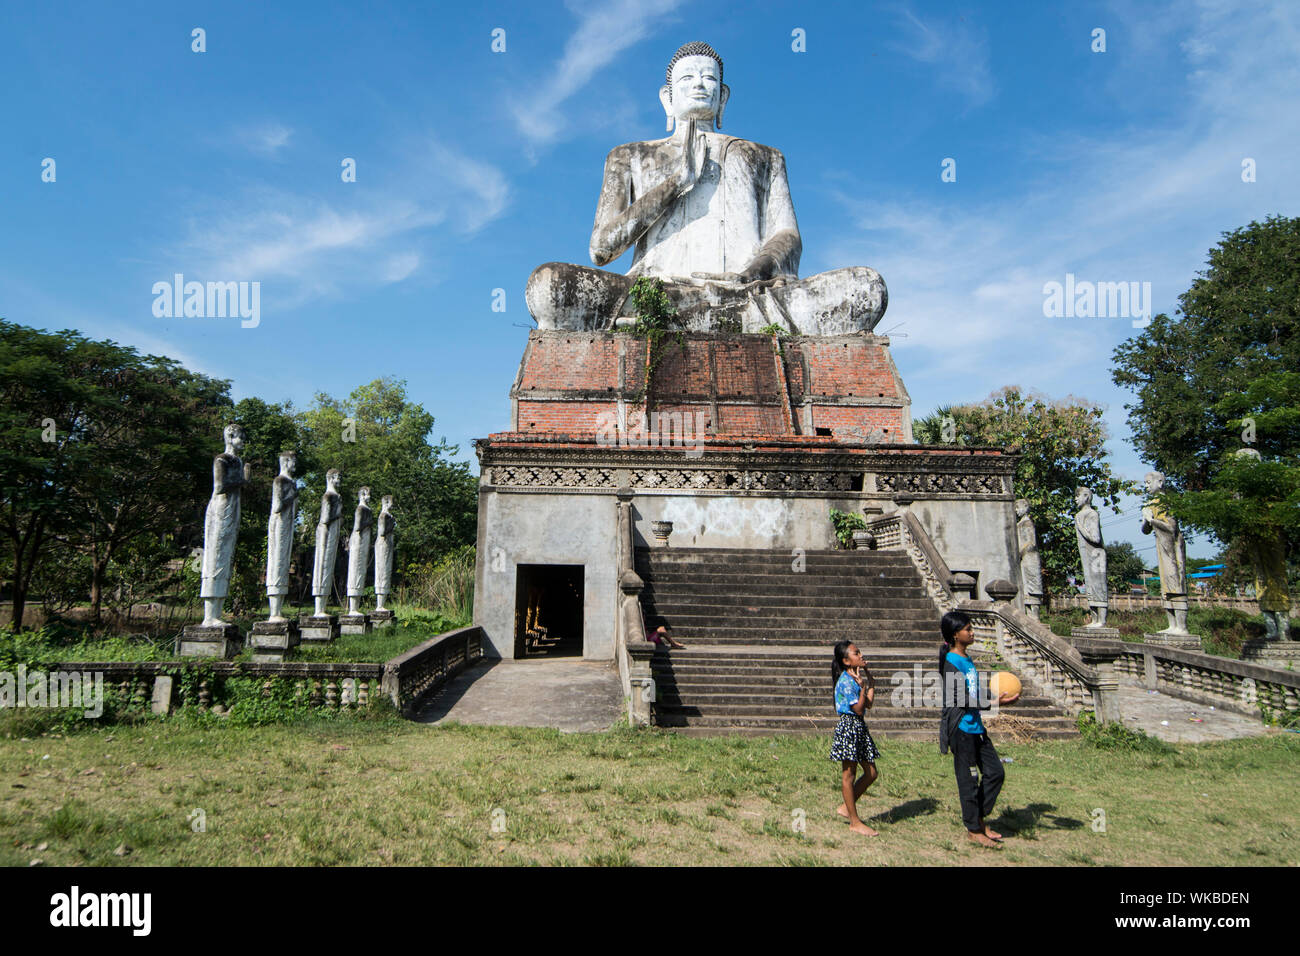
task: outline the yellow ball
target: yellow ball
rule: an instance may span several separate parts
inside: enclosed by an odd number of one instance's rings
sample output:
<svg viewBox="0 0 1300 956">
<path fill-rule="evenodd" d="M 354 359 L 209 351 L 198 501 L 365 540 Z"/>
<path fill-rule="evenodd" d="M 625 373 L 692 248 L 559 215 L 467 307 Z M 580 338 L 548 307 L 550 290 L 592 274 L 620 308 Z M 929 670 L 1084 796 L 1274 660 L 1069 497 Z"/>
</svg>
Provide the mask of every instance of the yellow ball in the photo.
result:
<svg viewBox="0 0 1300 956">
<path fill-rule="evenodd" d="M 1020 680 L 1012 672 L 1002 671 L 994 674 L 990 681 L 990 691 L 995 700 L 1005 694 L 1016 695 L 1020 693 L 1022 688 Z"/>
</svg>

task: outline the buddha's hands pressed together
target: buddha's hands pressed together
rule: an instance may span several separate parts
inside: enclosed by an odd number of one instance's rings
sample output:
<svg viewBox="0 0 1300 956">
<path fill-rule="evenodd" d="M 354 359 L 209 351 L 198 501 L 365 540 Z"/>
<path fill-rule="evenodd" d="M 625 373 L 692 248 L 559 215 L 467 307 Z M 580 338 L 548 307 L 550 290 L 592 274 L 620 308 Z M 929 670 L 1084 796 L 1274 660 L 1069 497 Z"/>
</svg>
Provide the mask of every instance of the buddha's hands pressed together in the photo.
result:
<svg viewBox="0 0 1300 956">
<path fill-rule="evenodd" d="M 708 157 L 708 143 L 703 137 L 697 137 L 697 127 L 694 119 L 689 119 L 687 123 L 681 147 L 681 162 L 678 172 L 678 195 L 682 195 L 691 190 L 699 180 Z"/>
</svg>

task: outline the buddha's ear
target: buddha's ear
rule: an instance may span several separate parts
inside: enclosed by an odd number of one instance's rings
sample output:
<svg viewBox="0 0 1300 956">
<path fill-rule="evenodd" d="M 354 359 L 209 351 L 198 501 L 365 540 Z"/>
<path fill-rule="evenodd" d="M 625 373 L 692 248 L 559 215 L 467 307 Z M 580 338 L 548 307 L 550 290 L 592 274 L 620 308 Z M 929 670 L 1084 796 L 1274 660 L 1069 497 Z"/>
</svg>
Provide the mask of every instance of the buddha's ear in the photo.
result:
<svg viewBox="0 0 1300 956">
<path fill-rule="evenodd" d="M 722 84 L 719 97 L 719 104 L 715 120 L 716 128 L 720 130 L 722 127 L 723 114 L 729 101 L 730 89 L 726 84 Z"/>
<path fill-rule="evenodd" d="M 671 94 L 669 85 L 665 84 L 659 91 L 659 98 L 666 115 L 666 130 L 671 133 L 674 129 L 675 121 L 671 103 Z"/>
</svg>

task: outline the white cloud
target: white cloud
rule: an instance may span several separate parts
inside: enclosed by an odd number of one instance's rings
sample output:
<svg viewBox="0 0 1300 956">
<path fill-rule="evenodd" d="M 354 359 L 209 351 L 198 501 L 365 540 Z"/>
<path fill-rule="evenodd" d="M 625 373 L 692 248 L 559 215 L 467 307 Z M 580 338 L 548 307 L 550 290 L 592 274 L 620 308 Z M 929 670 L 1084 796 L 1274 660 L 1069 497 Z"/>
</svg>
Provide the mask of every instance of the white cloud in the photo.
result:
<svg viewBox="0 0 1300 956">
<path fill-rule="evenodd" d="M 816 269 L 865 263 L 879 269 L 890 287 L 891 305 L 878 331 L 895 330 L 895 353 L 920 415 L 945 402 L 979 399 L 1004 384 L 1017 383 L 1057 396 L 1070 390 L 1109 406 L 1112 450 L 1119 470 L 1138 476 L 1146 470 L 1129 444 L 1123 404 L 1134 398 L 1110 382 L 1111 351 L 1117 343 L 1138 333 L 1127 318 L 1049 319 L 1042 315 L 1042 284 L 1071 272 L 1088 281 L 1151 281 L 1155 311 L 1172 312 L 1221 232 L 1273 213 L 1295 214 L 1300 127 L 1291 122 L 1300 81 L 1300 8 L 1291 2 L 1229 4 L 1205 0 L 1193 6 L 1189 27 L 1186 6 L 1125 8 L 1124 35 L 1141 36 L 1176 58 L 1177 109 L 1160 127 L 1151 125 L 1144 110 L 1132 125 L 1121 90 L 1143 83 L 1145 53 L 1115 60 L 1115 123 L 1079 131 L 1028 134 L 1007 148 L 1031 157 L 1041 170 L 1031 182 L 1007 182 L 999 197 L 984 189 L 979 200 L 970 199 L 963 181 L 942 187 L 935 199 L 904 195 L 875 200 L 837 182 L 836 197 L 856 220 L 857 231 L 832 243 Z M 1240 181 L 1242 158 L 1256 158 L 1261 175 L 1255 184 Z M 805 235 L 805 249 L 816 252 L 818 238 Z"/>
<path fill-rule="evenodd" d="M 414 153 L 411 164 L 394 172 L 383 187 L 369 187 L 362 202 L 351 203 L 333 196 L 314 196 L 267 188 L 251 190 L 234 200 L 209 201 L 189 223 L 189 234 L 157 258 L 163 276 L 178 271 L 204 281 L 284 281 L 276 297 L 281 308 L 290 308 L 310 300 L 340 294 L 347 288 L 401 281 L 417 273 L 424 259 L 413 245 L 438 239 L 429 232 L 437 227 L 453 228 L 461 236 L 473 234 L 502 215 L 510 201 L 507 178 L 494 167 L 438 143 L 428 143 Z M 352 188 L 335 184 L 334 190 Z"/>
<path fill-rule="evenodd" d="M 247 149 L 256 154 L 274 157 L 280 150 L 288 144 L 293 135 L 293 130 L 279 123 L 270 122 L 236 129 L 236 139 Z"/>
<path fill-rule="evenodd" d="M 520 132 L 533 144 L 544 145 L 558 139 L 565 125 L 564 101 L 586 85 L 598 71 L 610 64 L 622 51 L 644 39 L 659 22 L 681 5 L 681 0 L 612 0 L 612 2 L 585 4 L 577 12 L 579 24 L 566 43 L 562 54 L 547 77 L 530 92 L 520 97 L 511 110 Z"/>
<path fill-rule="evenodd" d="M 934 66 L 933 78 L 940 87 L 954 90 L 962 95 L 973 105 L 981 105 L 991 99 L 996 91 L 989 64 L 988 43 L 982 30 L 963 18 L 922 20 L 909 9 L 901 8 L 894 11 L 900 42 L 895 43 L 895 48 L 921 63 Z"/>
</svg>

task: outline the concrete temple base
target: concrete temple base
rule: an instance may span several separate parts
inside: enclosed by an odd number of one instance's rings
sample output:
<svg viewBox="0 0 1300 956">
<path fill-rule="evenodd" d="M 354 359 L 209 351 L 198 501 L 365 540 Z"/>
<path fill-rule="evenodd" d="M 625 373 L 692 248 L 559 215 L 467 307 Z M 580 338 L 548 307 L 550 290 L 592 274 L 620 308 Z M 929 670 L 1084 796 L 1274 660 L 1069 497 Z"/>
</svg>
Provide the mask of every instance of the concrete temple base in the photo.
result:
<svg viewBox="0 0 1300 956">
<path fill-rule="evenodd" d="M 347 635 L 358 635 L 371 633 L 372 629 L 370 617 L 364 613 L 339 615 L 340 634 Z"/>
<path fill-rule="evenodd" d="M 374 629 L 379 629 L 391 626 L 393 624 L 395 616 L 393 611 L 389 609 L 379 609 L 370 611 L 368 615 L 371 623 Z"/>
<path fill-rule="evenodd" d="M 1284 664 L 1288 662 L 1300 662 L 1300 641 L 1285 641 L 1257 639 L 1245 641 L 1242 646 L 1241 657 L 1244 660 L 1269 664 Z"/>
<path fill-rule="evenodd" d="M 340 633 L 339 619 L 337 615 L 304 615 L 299 616 L 300 639 L 301 643 L 324 643 L 336 639 Z"/>
<path fill-rule="evenodd" d="M 300 643 L 300 630 L 295 622 L 288 620 L 281 621 L 260 621 L 255 623 L 249 637 L 253 662 L 282 662 L 291 655 L 292 648 Z"/>
<path fill-rule="evenodd" d="M 1198 651 L 1202 650 L 1202 643 L 1200 635 L 1162 631 L 1154 633 L 1144 633 L 1144 639 L 1146 643 L 1159 646 Z"/>
<path fill-rule="evenodd" d="M 223 623 L 215 625 L 190 624 L 185 626 L 180 637 L 176 639 L 175 650 L 176 655 L 182 657 L 207 657 L 223 659 L 233 658 L 242 650 L 243 640 L 239 629 L 236 625 Z"/>
</svg>

